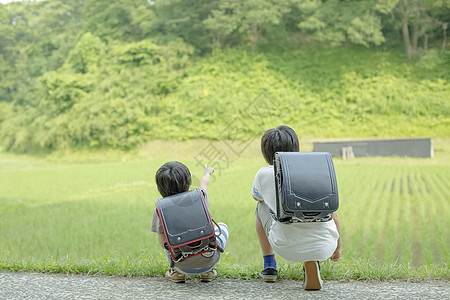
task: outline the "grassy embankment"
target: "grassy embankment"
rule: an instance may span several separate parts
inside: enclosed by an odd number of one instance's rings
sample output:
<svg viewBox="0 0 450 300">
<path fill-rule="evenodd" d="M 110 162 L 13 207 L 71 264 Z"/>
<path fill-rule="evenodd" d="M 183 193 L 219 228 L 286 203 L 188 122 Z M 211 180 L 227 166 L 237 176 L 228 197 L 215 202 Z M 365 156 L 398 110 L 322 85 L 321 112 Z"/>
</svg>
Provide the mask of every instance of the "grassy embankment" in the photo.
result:
<svg viewBox="0 0 450 300">
<path fill-rule="evenodd" d="M 250 52 L 245 49 L 227 49 L 214 51 L 210 56 L 192 58 L 187 65 L 173 74 L 167 74 L 153 65 L 121 62 L 115 51 L 125 51 L 132 61 L 133 55 L 151 55 L 143 50 L 139 42 L 122 49 L 111 49 L 99 63 L 99 67 L 83 74 L 64 69 L 44 75 L 38 92 L 28 95 L 29 106 L 18 103 L 0 102 L 0 147 L 7 151 L 31 153 L 68 149 L 130 149 L 155 139 L 184 140 L 199 138 L 214 140 L 235 139 L 243 141 L 262 134 L 264 130 L 281 124 L 289 125 L 301 133 L 315 138 L 368 137 L 447 137 L 450 124 L 450 62 L 433 65 L 425 64 L 420 60 L 409 62 L 401 51 L 350 46 L 327 48 L 305 44 L 285 49 L 276 48 Z M 223 131 L 231 124 L 240 127 L 238 134 Z"/>
</svg>

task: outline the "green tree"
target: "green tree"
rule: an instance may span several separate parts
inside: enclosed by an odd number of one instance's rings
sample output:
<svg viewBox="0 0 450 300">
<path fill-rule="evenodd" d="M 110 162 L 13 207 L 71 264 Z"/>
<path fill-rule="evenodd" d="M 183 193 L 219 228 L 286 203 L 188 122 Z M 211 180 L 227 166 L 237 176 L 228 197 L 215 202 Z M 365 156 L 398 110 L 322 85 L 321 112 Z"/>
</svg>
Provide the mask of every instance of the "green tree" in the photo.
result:
<svg viewBox="0 0 450 300">
<path fill-rule="evenodd" d="M 16 24 L 16 20 L 9 10 L 7 10 L 5 5 L 0 5 L 0 102 L 5 101 L 12 101 L 17 87 L 16 78 L 17 80 L 17 71 L 15 67 L 15 61 L 17 56 L 17 52 L 15 38 L 16 38 L 14 29 Z"/>
<path fill-rule="evenodd" d="M 9 52 L 9 48 L 14 45 L 14 35 L 12 30 L 13 24 L 14 21 L 12 16 L 9 14 L 4 5 L 0 5 L 0 54 L 5 55 L 6 52 Z"/>
<path fill-rule="evenodd" d="M 83 3 L 83 32 L 85 33 L 90 32 L 104 40 L 111 40 L 134 41 L 142 39 L 143 35 L 140 26 L 134 21 L 143 21 L 138 17 L 141 10 L 144 15 L 148 15 L 149 4 L 144 0 L 121 0 L 117 1 L 103 0 L 85 0 Z"/>
<path fill-rule="evenodd" d="M 11 48 L 14 44 L 13 40 L 13 36 L 11 30 L 12 24 L 12 20 L 9 16 L 7 11 L 3 5 L 0 5 L 0 101 L 12 101 L 12 93 L 15 86 L 15 73 L 14 69 L 7 60 L 11 53 Z"/>
<path fill-rule="evenodd" d="M 392 12 L 395 18 L 395 24 L 402 29 L 401 30 L 405 51 L 408 58 L 410 59 L 418 56 L 420 52 L 419 41 L 422 40 L 423 44 L 422 48 L 426 50 L 428 49 L 429 36 L 435 34 L 437 32 L 442 30 L 442 50 L 444 50 L 447 42 L 447 30 L 450 19 L 450 0 L 396 0 L 397 4 Z"/>
<path fill-rule="evenodd" d="M 348 0 L 330 0 L 326 1 L 314 0 L 293 0 L 300 12 L 298 26 L 303 31 L 312 33 L 313 38 L 317 40 L 337 45 L 341 44 L 348 40 L 353 43 L 367 46 L 372 43 L 378 45 L 384 42 L 380 14 L 387 13 L 385 5 L 389 5 L 389 0 L 370 1 Z"/>
<path fill-rule="evenodd" d="M 15 94 L 14 97 L 16 104 L 28 104 L 36 102 L 34 91 L 36 87 L 36 79 L 48 70 L 55 70 L 63 64 L 69 51 L 74 45 L 76 41 L 75 37 L 80 27 L 80 5 L 78 0 L 70 0 L 64 1 L 56 0 L 54 1 L 30 2 L 16 2 L 7 4 L 10 23 L 8 29 L 13 36 L 14 43 L 11 47 L 11 51 L 12 55 L 8 55 L 7 60 L 9 65 L 14 69 L 16 80 L 13 89 Z"/>
<path fill-rule="evenodd" d="M 74 49 L 68 54 L 67 61 L 66 65 L 71 68 L 78 73 L 86 73 L 95 69 L 98 67 L 100 58 L 105 51 L 105 46 L 102 41 L 98 37 L 94 36 L 90 33 L 85 33 L 79 37 L 79 40 Z"/>
<path fill-rule="evenodd" d="M 68 110 L 77 102 L 83 99 L 91 89 L 91 84 L 87 77 L 79 74 L 73 74 L 51 71 L 44 74 L 43 76 L 39 78 L 41 89 L 41 100 L 39 105 L 44 108 L 41 113 L 49 116 L 50 117 L 54 117 Z"/>
<path fill-rule="evenodd" d="M 3 54 L 0 54 L 0 102 L 5 101 L 11 102 L 13 100 L 13 96 L 16 88 L 16 73 L 13 68 L 9 63 L 9 62 L 4 60 Z"/>
<path fill-rule="evenodd" d="M 164 1 L 156 1 L 155 8 L 156 18 L 153 24 L 153 33 L 155 37 L 164 42 L 178 38 L 182 38 L 184 42 L 193 45 L 198 52 L 202 54 L 209 52 L 211 48 L 212 37 L 210 32 L 203 22 L 211 15 L 214 9 L 218 9 L 220 0 L 166 0 Z"/>
<path fill-rule="evenodd" d="M 244 35 L 244 40 L 250 45 L 253 52 L 264 31 L 272 26 L 279 24 L 285 14 L 290 11 L 290 0 L 251 0 L 247 1 L 231 0 L 225 0 L 220 2 L 219 9 L 212 10 L 212 14 L 203 22 L 213 35 L 213 42 L 223 46 L 227 44 L 235 33 Z"/>
</svg>

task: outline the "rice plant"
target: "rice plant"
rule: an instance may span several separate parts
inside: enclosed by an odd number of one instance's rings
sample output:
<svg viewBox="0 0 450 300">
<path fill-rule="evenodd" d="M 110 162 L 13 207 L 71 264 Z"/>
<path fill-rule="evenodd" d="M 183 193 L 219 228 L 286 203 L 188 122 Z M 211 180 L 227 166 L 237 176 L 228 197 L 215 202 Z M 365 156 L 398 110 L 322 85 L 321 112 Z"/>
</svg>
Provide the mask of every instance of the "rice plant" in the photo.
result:
<svg viewBox="0 0 450 300">
<path fill-rule="evenodd" d="M 155 200 L 159 197 L 153 180 L 156 169 L 166 161 L 162 158 L 101 161 L 58 161 L 18 156 L 2 156 L 0 162 L 0 269 L 12 270 L 29 269 L 52 272 L 72 272 L 129 275 L 161 275 L 167 265 L 155 235 L 149 231 Z M 348 162 L 335 159 L 339 187 L 340 205 L 338 212 L 342 227 L 343 250 L 341 263 L 324 263 L 325 278 L 404 278 L 408 276 L 448 277 L 449 253 L 449 229 L 450 169 L 447 162 L 421 159 L 367 159 Z M 254 278 L 262 263 L 261 253 L 254 227 L 254 211 L 256 204 L 250 193 L 256 171 L 265 164 L 260 157 L 234 159 L 227 169 L 217 170 L 209 188 L 212 215 L 218 221 L 227 223 L 230 229 L 230 239 L 219 269 L 226 278 Z M 292 264 L 278 258 L 285 278 L 301 277 L 298 264 Z M 195 160 L 185 159 L 194 177 L 203 170 Z M 382 265 L 385 270 L 374 270 Z"/>
</svg>

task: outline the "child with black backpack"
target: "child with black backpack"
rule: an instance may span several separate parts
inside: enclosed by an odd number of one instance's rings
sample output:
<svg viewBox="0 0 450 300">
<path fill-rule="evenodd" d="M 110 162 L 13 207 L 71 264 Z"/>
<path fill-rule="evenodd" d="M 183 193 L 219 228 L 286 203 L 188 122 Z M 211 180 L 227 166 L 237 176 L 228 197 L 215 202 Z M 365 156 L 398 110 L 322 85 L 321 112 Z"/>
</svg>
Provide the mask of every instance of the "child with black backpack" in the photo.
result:
<svg viewBox="0 0 450 300">
<path fill-rule="evenodd" d="M 165 253 L 170 265 L 170 269 L 165 273 L 165 278 L 170 281 L 180 283 L 185 282 L 185 274 L 195 274 L 200 275 L 201 281 L 206 282 L 212 281 L 216 277 L 217 273 L 214 267 L 220 258 L 220 254 L 225 247 L 228 239 L 228 228 L 226 224 L 218 222 L 214 229 L 211 225 L 212 240 L 214 245 L 207 245 L 203 248 L 184 256 L 179 253 L 180 257 L 174 257 L 174 251 L 181 248 L 171 248 L 168 239 L 170 235 L 164 230 L 167 230 L 167 225 L 161 223 L 162 208 L 158 212 L 158 206 L 154 213 L 151 227 L 151 231 L 158 233 L 158 240 Z M 162 206 L 163 203 L 169 201 L 181 193 L 185 194 L 193 192 L 194 196 L 189 194 L 184 203 L 193 204 L 193 197 L 200 195 L 200 200 L 206 208 L 207 214 L 210 218 L 208 209 L 209 203 L 207 196 L 207 190 L 210 179 L 210 175 L 214 172 L 213 168 L 205 166 L 204 173 L 198 190 L 188 191 L 191 184 L 191 175 L 188 168 L 183 164 L 176 161 L 166 163 L 157 170 L 155 178 L 158 190 L 163 198 L 158 200 Z M 186 216 L 178 215 L 180 223 L 186 222 Z M 193 207 L 187 213 L 192 213 Z M 178 224 L 176 224 L 177 220 L 175 220 L 175 228 Z M 192 243 L 186 246 L 188 246 L 197 243 Z M 174 207 L 169 207 L 169 211 Z"/>
<path fill-rule="evenodd" d="M 341 252 L 340 224 L 336 212 L 332 214 L 331 220 L 323 222 L 279 222 L 273 214 L 277 209 L 277 192 L 275 186 L 274 166 L 275 152 L 299 152 L 299 143 L 298 138 L 294 130 L 286 126 L 279 127 L 267 130 L 261 138 L 261 150 L 266 162 L 270 165 L 260 169 L 256 174 L 252 191 L 253 198 L 258 201 L 255 213 L 256 217 L 255 224 L 264 260 L 264 268 L 260 273 L 262 279 L 267 282 L 275 282 L 277 277 L 277 266 L 274 253 L 276 253 L 287 260 L 295 262 L 304 262 L 305 276 L 304 289 L 309 290 L 320 290 L 322 286 L 319 262 L 324 261 L 330 258 L 334 261 L 340 260 Z"/>
</svg>

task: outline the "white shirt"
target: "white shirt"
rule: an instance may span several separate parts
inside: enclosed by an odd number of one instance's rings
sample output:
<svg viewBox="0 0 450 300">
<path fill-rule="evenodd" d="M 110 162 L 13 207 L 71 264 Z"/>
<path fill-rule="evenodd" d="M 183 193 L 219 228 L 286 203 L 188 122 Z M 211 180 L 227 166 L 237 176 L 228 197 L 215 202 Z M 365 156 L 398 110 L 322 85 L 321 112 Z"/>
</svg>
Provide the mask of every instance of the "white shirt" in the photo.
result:
<svg viewBox="0 0 450 300">
<path fill-rule="evenodd" d="M 295 262 L 316 261 L 324 261 L 331 257 L 337 246 L 337 242 L 339 235 L 334 220 L 326 222 L 293 223 L 287 224 L 275 221 L 273 221 L 269 233 L 268 239 L 274 251 L 284 259 Z M 256 175 L 252 192 L 255 198 L 265 202 L 272 211 L 276 211 L 276 202 L 275 185 L 274 170 L 272 165 L 261 168 Z"/>
</svg>

